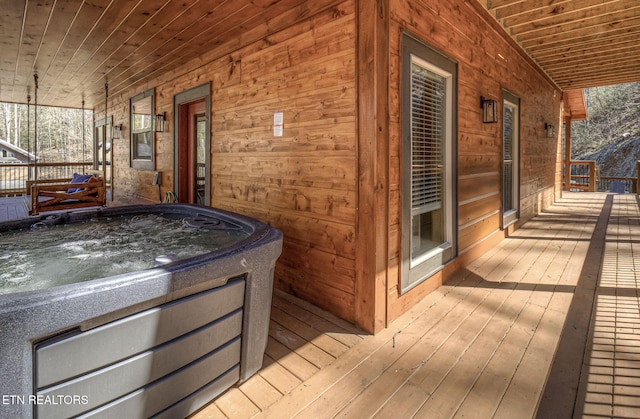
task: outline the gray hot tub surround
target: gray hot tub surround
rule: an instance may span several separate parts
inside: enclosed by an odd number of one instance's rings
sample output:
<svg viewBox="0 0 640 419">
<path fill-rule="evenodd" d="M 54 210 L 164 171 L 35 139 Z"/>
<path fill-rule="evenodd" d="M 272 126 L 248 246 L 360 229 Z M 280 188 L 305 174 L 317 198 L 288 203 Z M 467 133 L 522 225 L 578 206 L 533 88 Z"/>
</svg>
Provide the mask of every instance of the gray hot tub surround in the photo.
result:
<svg viewBox="0 0 640 419">
<path fill-rule="evenodd" d="M 225 211 L 179 204 L 122 207 L 67 213 L 61 217 L 65 223 L 128 214 L 175 214 L 196 220 L 200 214 L 243 229 L 251 233 L 247 238 L 230 247 L 142 271 L 39 290 L 0 295 L 0 417 L 34 417 L 50 418 L 75 416 L 129 418 L 154 416 L 165 417 L 183 417 L 193 412 L 235 383 L 247 379 L 261 367 L 268 336 L 274 265 L 282 250 L 282 232 L 255 220 Z M 0 223 L 0 233 L 28 227 L 45 216 Z"/>
</svg>

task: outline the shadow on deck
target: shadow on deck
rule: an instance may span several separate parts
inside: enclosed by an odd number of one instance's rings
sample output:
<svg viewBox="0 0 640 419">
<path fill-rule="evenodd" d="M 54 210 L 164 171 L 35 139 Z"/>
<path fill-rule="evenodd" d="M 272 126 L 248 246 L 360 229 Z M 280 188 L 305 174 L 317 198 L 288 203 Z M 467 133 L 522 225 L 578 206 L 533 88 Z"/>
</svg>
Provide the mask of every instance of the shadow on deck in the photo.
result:
<svg viewBox="0 0 640 419">
<path fill-rule="evenodd" d="M 227 417 L 321 418 L 336 417 L 434 417 L 515 418 L 640 417 L 640 294 L 634 253 L 640 252 L 640 215 L 636 196 L 589 193 L 567 193 L 564 198 L 473 263 L 375 336 L 365 335 L 323 311 L 277 291 L 274 300 L 269 345 L 263 369 L 255 377 L 229 391 L 192 416 L 197 419 Z"/>
<path fill-rule="evenodd" d="M 553 207 L 531 221 L 467 267 L 375 336 L 367 335 L 351 325 L 303 301 L 276 291 L 272 308 L 270 338 L 262 370 L 246 382 L 231 389 L 191 417 L 196 419 L 262 417 L 287 418 L 369 417 L 394 418 L 416 417 L 533 418 L 607 417 L 640 418 L 640 298 L 640 214 L 637 196 L 596 193 L 567 193 Z M 0 217 L 17 218 L 21 203 L 0 199 Z"/>
</svg>

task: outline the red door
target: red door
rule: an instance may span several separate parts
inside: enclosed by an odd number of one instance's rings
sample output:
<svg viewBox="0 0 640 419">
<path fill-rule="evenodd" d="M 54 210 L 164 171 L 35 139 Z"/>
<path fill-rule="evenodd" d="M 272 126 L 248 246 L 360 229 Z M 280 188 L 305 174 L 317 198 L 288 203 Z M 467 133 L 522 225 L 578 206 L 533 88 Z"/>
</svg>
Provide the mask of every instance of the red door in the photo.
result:
<svg viewBox="0 0 640 419">
<path fill-rule="evenodd" d="M 205 147 L 207 124 L 205 99 L 200 99 L 195 101 L 179 105 L 179 129 L 178 166 L 177 182 L 178 186 L 178 201 L 182 203 L 189 203 L 201 205 L 210 205 L 205 200 L 207 183 L 206 178 L 206 145 Z"/>
</svg>

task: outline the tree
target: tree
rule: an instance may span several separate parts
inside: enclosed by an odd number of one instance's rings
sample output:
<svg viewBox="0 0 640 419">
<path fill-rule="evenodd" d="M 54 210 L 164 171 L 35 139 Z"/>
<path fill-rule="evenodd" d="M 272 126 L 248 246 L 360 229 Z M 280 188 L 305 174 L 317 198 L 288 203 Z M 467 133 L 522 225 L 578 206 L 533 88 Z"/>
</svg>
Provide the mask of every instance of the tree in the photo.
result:
<svg viewBox="0 0 640 419">
<path fill-rule="evenodd" d="M 79 109 L 38 106 L 37 111 L 38 126 L 37 133 L 37 154 L 40 162 L 77 162 L 90 161 L 93 154 L 93 111 L 87 110 L 83 111 Z M 35 124 L 36 110 L 34 105 L 27 106 L 23 104 L 7 103 L 0 103 L 0 138 L 10 142 L 31 153 L 35 151 L 36 135 Z M 83 157 L 83 148 L 85 152 Z"/>
<path fill-rule="evenodd" d="M 605 146 L 631 136 L 640 137 L 640 82 L 626 84 L 600 87 L 585 89 L 586 102 L 589 120 L 572 122 L 572 152 L 573 158 L 579 158 L 579 156 L 599 150 Z"/>
</svg>

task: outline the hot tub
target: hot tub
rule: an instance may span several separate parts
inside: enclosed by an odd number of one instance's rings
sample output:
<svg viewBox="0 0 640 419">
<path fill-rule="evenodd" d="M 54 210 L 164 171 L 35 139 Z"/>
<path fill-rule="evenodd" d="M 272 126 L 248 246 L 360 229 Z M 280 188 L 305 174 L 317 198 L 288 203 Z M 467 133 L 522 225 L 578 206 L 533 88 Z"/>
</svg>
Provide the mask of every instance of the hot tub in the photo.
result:
<svg viewBox="0 0 640 419">
<path fill-rule="evenodd" d="M 0 417 L 38 417 L 47 418 L 85 416 L 124 418 L 147 417 L 183 417 L 193 412 L 236 383 L 247 379 L 261 367 L 268 334 L 274 267 L 283 245 L 280 231 L 250 218 L 215 209 L 176 204 L 163 205 L 118 207 L 37 217 L 0 223 L 0 247 L 20 240 L 17 229 L 33 235 L 35 229 L 62 228 L 80 223 L 91 223 L 92 228 L 115 217 L 150 215 L 179 219 L 196 229 L 240 232 L 240 239 L 225 247 L 190 256 L 157 255 L 154 266 L 140 270 L 44 288 L 0 294 Z"/>
</svg>

